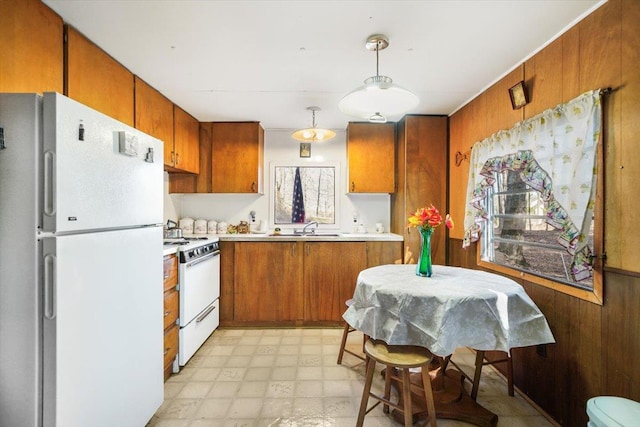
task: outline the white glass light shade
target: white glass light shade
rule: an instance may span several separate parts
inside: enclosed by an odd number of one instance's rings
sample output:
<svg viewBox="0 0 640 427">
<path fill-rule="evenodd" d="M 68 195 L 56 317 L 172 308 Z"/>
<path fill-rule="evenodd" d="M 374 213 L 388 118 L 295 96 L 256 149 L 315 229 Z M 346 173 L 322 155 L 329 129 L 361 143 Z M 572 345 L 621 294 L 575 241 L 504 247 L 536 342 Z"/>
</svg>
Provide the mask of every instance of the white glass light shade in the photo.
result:
<svg viewBox="0 0 640 427">
<path fill-rule="evenodd" d="M 292 135 L 292 138 L 299 141 L 304 142 L 320 142 L 328 140 L 334 138 L 336 134 L 334 131 L 328 129 L 314 128 L 307 128 L 305 129 L 296 130 Z"/>
<path fill-rule="evenodd" d="M 393 83 L 391 78 L 384 76 L 373 76 L 365 80 L 364 85 L 357 88 L 343 97 L 338 104 L 339 109 L 344 113 L 348 115 L 378 122 L 382 121 L 379 117 L 394 116 L 399 116 L 413 109 L 418 105 L 419 101 L 418 97 L 411 92 Z"/>
</svg>

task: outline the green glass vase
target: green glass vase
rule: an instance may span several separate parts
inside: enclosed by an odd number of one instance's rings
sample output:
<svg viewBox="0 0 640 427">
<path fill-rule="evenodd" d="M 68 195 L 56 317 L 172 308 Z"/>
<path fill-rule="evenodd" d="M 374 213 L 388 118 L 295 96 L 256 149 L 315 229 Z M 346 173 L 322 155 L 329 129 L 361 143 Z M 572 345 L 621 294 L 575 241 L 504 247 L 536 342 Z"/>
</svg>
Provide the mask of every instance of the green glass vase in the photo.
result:
<svg viewBox="0 0 640 427">
<path fill-rule="evenodd" d="M 434 229 L 426 229 L 418 228 L 420 233 L 421 243 L 418 261 L 416 268 L 416 275 L 424 277 L 432 277 L 431 243 L 431 235 Z"/>
</svg>

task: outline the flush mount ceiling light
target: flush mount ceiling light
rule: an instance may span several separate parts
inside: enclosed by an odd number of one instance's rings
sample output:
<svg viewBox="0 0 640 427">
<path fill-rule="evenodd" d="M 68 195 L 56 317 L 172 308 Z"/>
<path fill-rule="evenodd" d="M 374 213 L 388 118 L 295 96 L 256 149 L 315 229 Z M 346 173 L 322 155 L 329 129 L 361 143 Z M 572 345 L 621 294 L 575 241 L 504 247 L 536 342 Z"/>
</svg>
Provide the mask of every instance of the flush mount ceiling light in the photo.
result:
<svg viewBox="0 0 640 427">
<path fill-rule="evenodd" d="M 316 128 L 315 113 L 321 110 L 318 106 L 311 106 L 306 109 L 312 112 L 312 125 L 310 128 L 300 129 L 293 132 L 292 137 L 294 139 L 303 142 L 320 142 L 329 140 L 335 137 L 336 133 L 333 131 L 328 129 Z"/>
<path fill-rule="evenodd" d="M 364 85 L 357 88 L 343 97 L 338 104 L 339 110 L 348 115 L 366 119 L 372 122 L 385 123 L 388 116 L 401 115 L 414 108 L 418 105 L 419 99 L 415 94 L 395 84 L 389 76 L 379 76 L 379 51 L 385 49 L 389 44 L 388 38 L 380 34 L 369 36 L 365 46 L 368 50 L 376 52 L 376 75 L 368 78 L 364 81 Z"/>
</svg>

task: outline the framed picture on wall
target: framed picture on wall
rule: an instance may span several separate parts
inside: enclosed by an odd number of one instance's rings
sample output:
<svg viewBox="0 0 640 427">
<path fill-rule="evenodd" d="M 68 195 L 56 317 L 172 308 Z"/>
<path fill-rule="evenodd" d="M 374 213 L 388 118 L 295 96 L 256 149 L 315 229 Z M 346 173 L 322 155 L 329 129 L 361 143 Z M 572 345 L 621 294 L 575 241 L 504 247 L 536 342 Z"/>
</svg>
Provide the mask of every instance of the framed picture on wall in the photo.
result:
<svg viewBox="0 0 640 427">
<path fill-rule="evenodd" d="M 513 110 L 521 108 L 528 103 L 528 99 L 526 89 L 524 85 L 524 81 L 521 81 L 509 89 L 510 98 L 511 100 Z"/>
<path fill-rule="evenodd" d="M 300 143 L 300 157 L 303 158 L 307 158 L 311 157 L 311 143 Z"/>
</svg>

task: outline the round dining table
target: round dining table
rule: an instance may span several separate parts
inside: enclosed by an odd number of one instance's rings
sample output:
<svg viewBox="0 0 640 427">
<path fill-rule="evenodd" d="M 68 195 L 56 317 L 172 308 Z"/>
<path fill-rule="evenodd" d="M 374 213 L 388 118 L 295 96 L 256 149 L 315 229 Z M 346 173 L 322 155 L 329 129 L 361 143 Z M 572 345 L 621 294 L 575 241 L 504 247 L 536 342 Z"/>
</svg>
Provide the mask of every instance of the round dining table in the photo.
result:
<svg viewBox="0 0 640 427">
<path fill-rule="evenodd" d="M 428 348 L 444 368 L 431 373 L 436 399 L 436 417 L 458 419 L 482 426 L 496 426 L 497 416 L 483 408 L 467 395 L 462 385 L 465 377 L 458 371 L 446 369 L 448 360 L 456 348 L 465 347 L 483 351 L 497 350 L 507 352 L 512 348 L 554 343 L 554 337 L 543 314 L 527 294 L 522 286 L 513 280 L 503 276 L 479 270 L 437 265 L 433 267 L 433 275 L 429 277 L 416 276 L 414 264 L 393 264 L 369 268 L 360 272 L 357 281 L 352 303 L 343 315 L 345 321 L 371 338 L 382 340 L 391 345 L 414 345 Z"/>
</svg>

